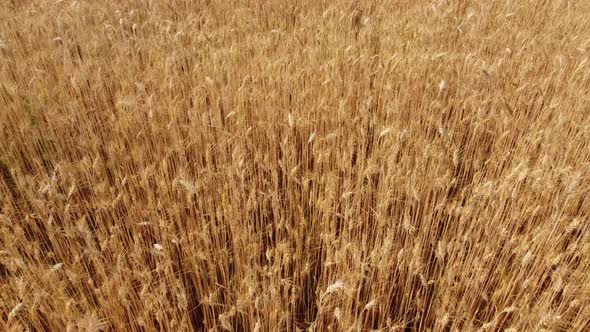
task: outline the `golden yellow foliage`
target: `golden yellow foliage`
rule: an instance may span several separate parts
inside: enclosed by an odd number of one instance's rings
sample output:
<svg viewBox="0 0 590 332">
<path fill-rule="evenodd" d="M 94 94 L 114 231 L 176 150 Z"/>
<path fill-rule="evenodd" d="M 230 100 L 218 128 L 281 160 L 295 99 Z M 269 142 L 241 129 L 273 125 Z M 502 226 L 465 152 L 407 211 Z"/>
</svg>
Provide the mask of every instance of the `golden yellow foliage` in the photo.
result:
<svg viewBox="0 0 590 332">
<path fill-rule="evenodd" d="M 0 8 L 0 329 L 50 331 L 191 330 L 202 331 L 588 331 L 590 325 L 590 1 L 441 1 L 117 0 L 4 0 Z"/>
</svg>

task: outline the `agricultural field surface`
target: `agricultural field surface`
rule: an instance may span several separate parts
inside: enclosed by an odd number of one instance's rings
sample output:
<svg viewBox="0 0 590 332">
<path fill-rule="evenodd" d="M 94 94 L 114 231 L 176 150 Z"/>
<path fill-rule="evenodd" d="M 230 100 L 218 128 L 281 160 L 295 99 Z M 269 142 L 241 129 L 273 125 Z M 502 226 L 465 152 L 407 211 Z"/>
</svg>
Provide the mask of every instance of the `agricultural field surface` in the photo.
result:
<svg viewBox="0 0 590 332">
<path fill-rule="evenodd" d="M 480 0 L 380 0 L 2 0 L 0 6 L 0 331 L 401 331 L 479 331 L 483 332 L 590 331 L 590 0 Z"/>
</svg>

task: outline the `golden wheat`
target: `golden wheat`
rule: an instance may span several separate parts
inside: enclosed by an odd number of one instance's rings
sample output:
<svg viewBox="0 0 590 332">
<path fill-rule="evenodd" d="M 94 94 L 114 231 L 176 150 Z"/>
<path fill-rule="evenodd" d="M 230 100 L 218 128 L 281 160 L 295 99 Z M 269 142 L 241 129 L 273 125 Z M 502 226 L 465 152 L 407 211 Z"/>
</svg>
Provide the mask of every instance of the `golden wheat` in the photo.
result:
<svg viewBox="0 0 590 332">
<path fill-rule="evenodd" d="M 141 330 L 200 331 L 585 331 L 590 330 L 590 36 L 590 1 L 333 1 L 105 0 L 101 1 L 5 0 L 0 9 L 0 329 L 14 331 Z"/>
</svg>

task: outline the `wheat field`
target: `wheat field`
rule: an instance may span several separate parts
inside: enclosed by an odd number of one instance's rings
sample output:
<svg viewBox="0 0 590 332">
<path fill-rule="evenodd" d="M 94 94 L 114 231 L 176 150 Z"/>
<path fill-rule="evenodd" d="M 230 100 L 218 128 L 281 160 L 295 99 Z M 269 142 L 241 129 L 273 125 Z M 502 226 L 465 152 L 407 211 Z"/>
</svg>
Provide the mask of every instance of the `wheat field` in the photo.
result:
<svg viewBox="0 0 590 332">
<path fill-rule="evenodd" d="M 0 331 L 590 331 L 590 1 L 435 1 L 121 0 L 4 0 L 0 8 Z"/>
</svg>

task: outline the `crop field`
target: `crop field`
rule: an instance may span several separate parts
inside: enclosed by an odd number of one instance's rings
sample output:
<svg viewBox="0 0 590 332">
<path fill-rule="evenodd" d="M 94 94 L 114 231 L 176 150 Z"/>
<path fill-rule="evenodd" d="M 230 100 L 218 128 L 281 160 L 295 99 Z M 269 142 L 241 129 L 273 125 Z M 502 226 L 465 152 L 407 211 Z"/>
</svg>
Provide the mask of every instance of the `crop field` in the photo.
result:
<svg viewBox="0 0 590 332">
<path fill-rule="evenodd" d="M 0 7 L 0 331 L 260 331 L 590 331 L 590 1 L 314 0 L 2 0 Z"/>
</svg>

